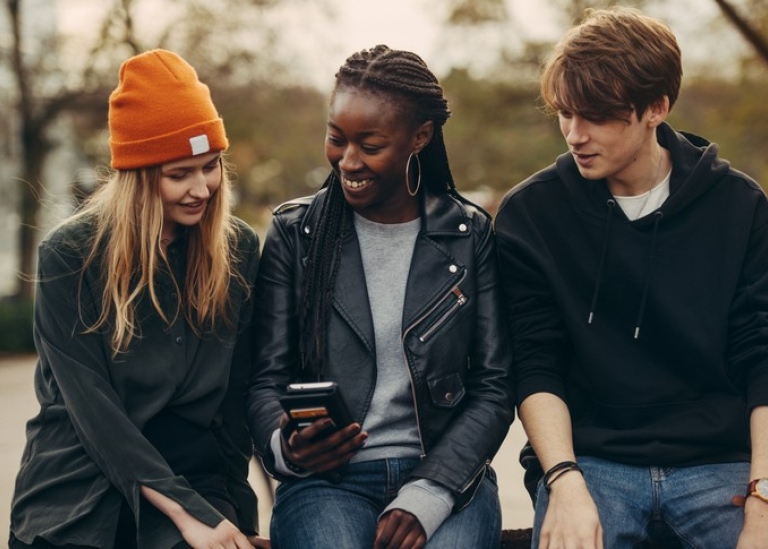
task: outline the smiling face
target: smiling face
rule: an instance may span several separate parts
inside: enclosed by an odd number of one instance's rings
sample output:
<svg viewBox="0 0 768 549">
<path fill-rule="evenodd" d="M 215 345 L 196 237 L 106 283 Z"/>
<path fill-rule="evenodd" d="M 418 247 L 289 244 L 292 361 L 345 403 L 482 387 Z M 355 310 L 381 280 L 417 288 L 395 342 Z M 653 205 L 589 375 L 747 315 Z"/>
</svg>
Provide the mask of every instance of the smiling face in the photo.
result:
<svg viewBox="0 0 768 549">
<path fill-rule="evenodd" d="M 162 165 L 159 186 L 160 197 L 163 205 L 163 227 L 161 239 L 166 240 L 171 240 L 175 237 L 179 225 L 184 226 L 192 226 L 198 224 L 202 219 L 210 198 L 220 187 L 222 180 L 221 152 L 217 151 L 167 163 Z"/>
<path fill-rule="evenodd" d="M 330 105 L 325 142 L 326 157 L 340 178 L 345 199 L 357 213 L 373 221 L 381 223 L 399 223 L 409 221 L 418 217 L 418 199 L 409 195 L 406 185 L 406 165 L 411 153 L 417 154 L 428 142 L 432 134 L 433 122 L 427 122 L 415 127 L 393 103 L 393 99 L 351 88 L 341 88 L 335 92 Z M 415 189 L 415 181 L 410 185 Z"/>
</svg>

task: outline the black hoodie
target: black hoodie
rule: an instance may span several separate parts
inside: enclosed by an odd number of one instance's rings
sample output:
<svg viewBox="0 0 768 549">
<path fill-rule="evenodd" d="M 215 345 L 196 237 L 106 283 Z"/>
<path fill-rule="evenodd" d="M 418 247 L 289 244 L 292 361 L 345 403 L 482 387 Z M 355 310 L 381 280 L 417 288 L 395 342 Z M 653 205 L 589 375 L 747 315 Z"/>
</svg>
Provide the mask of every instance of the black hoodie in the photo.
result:
<svg viewBox="0 0 768 549">
<path fill-rule="evenodd" d="M 682 465 L 749 460 L 749 413 L 754 406 L 768 404 L 768 202 L 759 185 L 718 157 L 718 147 L 698 137 L 680 133 L 663 123 L 656 134 L 660 143 L 670 151 L 673 165 L 669 197 L 656 212 L 633 221 L 628 220 L 602 180 L 593 181 L 582 178 L 570 153 L 561 155 L 554 164 L 512 189 L 503 200 L 495 221 L 503 282 L 511 321 L 518 403 L 538 391 L 556 394 L 567 403 L 571 414 L 576 455 L 590 455 L 634 465 Z"/>
</svg>

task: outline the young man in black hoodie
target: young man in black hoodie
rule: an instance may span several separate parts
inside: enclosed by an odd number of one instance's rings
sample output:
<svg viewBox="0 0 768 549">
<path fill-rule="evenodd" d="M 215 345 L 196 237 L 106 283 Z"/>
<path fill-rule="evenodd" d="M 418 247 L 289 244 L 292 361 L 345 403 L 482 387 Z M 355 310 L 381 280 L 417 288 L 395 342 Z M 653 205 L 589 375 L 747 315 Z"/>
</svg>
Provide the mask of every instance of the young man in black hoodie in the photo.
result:
<svg viewBox="0 0 768 549">
<path fill-rule="evenodd" d="M 536 504 L 533 547 L 632 548 L 650 540 L 668 547 L 729 548 L 765 547 L 768 536 L 768 479 L 768 445 L 768 201 L 757 183 L 719 158 L 716 144 L 675 130 L 664 121 L 678 96 L 682 72 L 678 44 L 667 26 L 630 8 L 591 11 L 583 23 L 566 33 L 543 70 L 540 93 L 546 106 L 557 118 L 569 149 L 555 163 L 509 191 L 496 217 L 497 238 L 513 338 L 519 412 L 535 454 L 524 451 L 521 459 L 531 474 L 544 473 L 532 491 Z"/>
</svg>

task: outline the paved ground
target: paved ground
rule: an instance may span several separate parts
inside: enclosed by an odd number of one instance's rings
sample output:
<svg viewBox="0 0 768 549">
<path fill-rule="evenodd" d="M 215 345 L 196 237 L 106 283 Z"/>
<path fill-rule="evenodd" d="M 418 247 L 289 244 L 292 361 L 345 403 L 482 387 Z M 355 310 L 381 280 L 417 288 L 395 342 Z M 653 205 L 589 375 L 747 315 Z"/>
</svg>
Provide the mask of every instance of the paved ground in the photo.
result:
<svg viewBox="0 0 768 549">
<path fill-rule="evenodd" d="M 14 478 L 19 464 L 24 442 L 24 428 L 26 420 L 34 414 L 37 407 L 33 387 L 34 356 L 0 357 L 0 453 L 0 540 L 6 540 Z M 533 516 L 531 505 L 522 483 L 522 470 L 517 462 L 517 453 L 525 438 L 519 422 L 515 423 L 493 464 L 498 474 L 503 514 L 503 528 L 508 529 L 526 528 L 532 524 Z M 260 513 L 262 528 L 266 529 L 270 514 L 269 490 L 257 468 L 252 466 L 251 480 L 260 497 Z"/>
</svg>

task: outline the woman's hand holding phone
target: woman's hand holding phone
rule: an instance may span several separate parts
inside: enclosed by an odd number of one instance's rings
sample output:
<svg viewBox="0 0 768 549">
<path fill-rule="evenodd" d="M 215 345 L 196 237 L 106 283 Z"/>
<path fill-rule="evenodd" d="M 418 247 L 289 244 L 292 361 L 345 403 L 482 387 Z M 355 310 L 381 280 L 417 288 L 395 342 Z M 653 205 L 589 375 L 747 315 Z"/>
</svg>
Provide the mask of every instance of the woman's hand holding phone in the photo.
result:
<svg viewBox="0 0 768 549">
<path fill-rule="evenodd" d="M 332 426 L 332 420 L 326 417 L 317 420 L 302 429 L 285 432 L 281 440 L 283 456 L 293 464 L 313 473 L 323 473 L 332 471 L 346 464 L 360 450 L 369 435 L 361 429 L 360 423 L 354 422 L 326 436 L 318 436 Z M 284 412 L 280 424 L 281 430 L 285 428 L 289 421 L 288 415 Z"/>
</svg>

